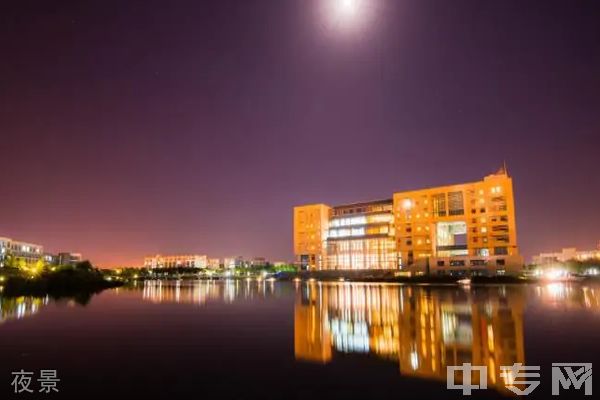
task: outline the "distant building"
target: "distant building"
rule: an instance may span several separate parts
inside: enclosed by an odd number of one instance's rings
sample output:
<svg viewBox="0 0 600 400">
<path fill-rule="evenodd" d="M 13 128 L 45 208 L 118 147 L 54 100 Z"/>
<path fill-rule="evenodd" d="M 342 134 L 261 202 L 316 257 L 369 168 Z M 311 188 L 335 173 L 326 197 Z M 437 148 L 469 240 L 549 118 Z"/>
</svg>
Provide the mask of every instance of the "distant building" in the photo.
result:
<svg viewBox="0 0 600 400">
<path fill-rule="evenodd" d="M 238 256 L 236 257 L 228 257 L 224 258 L 223 262 L 224 268 L 228 269 L 239 268 L 245 268 L 249 266 L 250 266 L 250 262 L 246 261 L 242 256 Z"/>
<path fill-rule="evenodd" d="M 206 255 L 157 255 L 155 256 L 146 257 L 144 261 L 144 267 L 153 269 L 158 268 L 176 268 L 180 267 L 191 268 L 206 268 L 208 264 L 208 259 Z"/>
<path fill-rule="evenodd" d="M 57 258 L 58 265 L 74 265 L 82 261 L 82 255 L 79 253 L 62 252 L 58 253 Z"/>
<path fill-rule="evenodd" d="M 44 253 L 43 258 L 46 265 L 56 265 L 60 264 L 58 262 L 59 259 L 58 255 L 50 253 Z"/>
<path fill-rule="evenodd" d="M 275 261 L 271 264 L 275 267 L 279 267 L 288 265 L 292 265 L 293 263 L 285 261 Z"/>
<path fill-rule="evenodd" d="M 540 253 L 540 254 L 533 257 L 533 263 L 537 265 L 546 265 L 554 263 L 565 262 L 573 260 L 578 261 L 586 261 L 594 259 L 600 260 L 600 241 L 598 244 L 598 248 L 594 250 L 578 250 L 575 248 L 564 248 L 559 252 Z"/>
<path fill-rule="evenodd" d="M 208 261 L 208 268 L 213 269 L 219 269 L 221 265 L 220 259 L 218 258 L 209 258 Z"/>
<path fill-rule="evenodd" d="M 43 258 L 44 254 L 42 245 L 19 241 L 16 241 L 10 238 L 4 237 L 0 237 L 0 267 L 4 267 L 7 257 L 12 256 L 17 263 L 24 263 L 27 265 L 34 264 Z"/>
<path fill-rule="evenodd" d="M 251 260 L 250 265 L 253 267 L 261 267 L 265 266 L 269 264 L 268 260 L 264 257 L 255 257 Z"/>
<path fill-rule="evenodd" d="M 73 265 L 83 260 L 81 253 L 73 253 L 63 252 L 56 254 L 45 252 L 42 245 L 19 241 L 4 237 L 0 237 L 0 267 L 4 266 L 8 257 L 12 256 L 17 264 L 25 263 L 26 265 L 30 265 L 42 260 L 45 265 Z"/>
<path fill-rule="evenodd" d="M 469 273 L 491 275 L 519 272 L 524 264 L 517 247 L 516 224 L 512 180 L 503 167 L 497 172 L 475 182 L 394 193 L 392 198 L 374 201 L 334 206 L 323 204 L 304 205 L 294 208 L 294 251 L 298 262 L 303 269 L 319 270 L 328 269 L 343 270 L 396 269 L 418 274 L 464 274 Z"/>
</svg>

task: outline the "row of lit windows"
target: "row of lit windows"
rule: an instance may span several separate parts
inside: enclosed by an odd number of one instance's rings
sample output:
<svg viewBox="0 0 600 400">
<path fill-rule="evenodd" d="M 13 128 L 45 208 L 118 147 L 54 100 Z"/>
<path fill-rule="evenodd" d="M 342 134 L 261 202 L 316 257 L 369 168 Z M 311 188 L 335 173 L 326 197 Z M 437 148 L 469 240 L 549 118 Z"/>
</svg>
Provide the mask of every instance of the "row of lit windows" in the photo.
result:
<svg viewBox="0 0 600 400">
<path fill-rule="evenodd" d="M 329 226 L 332 227 L 337 227 L 350 226 L 371 224 L 388 223 L 393 222 L 393 215 L 390 213 L 383 214 L 377 214 L 365 216 L 365 215 L 343 218 L 337 218 L 330 221 Z"/>
</svg>

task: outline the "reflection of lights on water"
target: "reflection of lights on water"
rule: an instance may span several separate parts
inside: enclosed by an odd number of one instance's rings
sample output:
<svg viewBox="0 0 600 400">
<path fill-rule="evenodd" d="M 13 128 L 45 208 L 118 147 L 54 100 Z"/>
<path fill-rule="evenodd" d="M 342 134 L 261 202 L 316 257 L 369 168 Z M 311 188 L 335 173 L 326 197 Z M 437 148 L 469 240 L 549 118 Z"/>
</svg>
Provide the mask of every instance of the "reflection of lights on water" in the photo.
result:
<svg viewBox="0 0 600 400">
<path fill-rule="evenodd" d="M 566 285 L 563 283 L 550 283 L 546 285 L 546 289 L 549 295 L 553 298 L 557 299 L 561 299 L 566 297 L 566 291 L 567 293 Z"/>
<path fill-rule="evenodd" d="M 410 354 L 410 361 L 411 367 L 413 370 L 417 370 L 419 366 L 419 356 L 416 350 L 414 349 L 413 349 Z"/>
<path fill-rule="evenodd" d="M 370 348 L 369 341 L 370 337 L 367 323 L 364 321 L 341 320 L 336 318 L 331 320 L 329 323 L 329 329 L 331 332 L 333 338 L 333 342 L 337 350 L 346 353 L 351 352 L 368 353 Z"/>
<path fill-rule="evenodd" d="M 4 300 L 0 298 L 0 323 L 12 318 L 19 319 L 36 314 L 40 311 L 42 307 L 47 305 L 50 301 L 49 297 L 41 298 L 36 298 L 20 297 L 13 300 Z"/>
<path fill-rule="evenodd" d="M 568 271 L 561 269 L 549 269 L 543 273 L 543 278 L 550 281 L 554 280 L 558 280 L 566 278 L 569 274 Z"/>
<path fill-rule="evenodd" d="M 503 368 L 501 374 L 504 380 L 506 386 L 511 386 L 514 384 L 515 378 L 513 371 L 509 368 Z"/>
<path fill-rule="evenodd" d="M 494 339 L 494 335 L 493 326 L 490 324 L 488 324 L 487 327 L 487 331 L 488 347 L 489 351 L 493 352 L 495 348 Z"/>
</svg>

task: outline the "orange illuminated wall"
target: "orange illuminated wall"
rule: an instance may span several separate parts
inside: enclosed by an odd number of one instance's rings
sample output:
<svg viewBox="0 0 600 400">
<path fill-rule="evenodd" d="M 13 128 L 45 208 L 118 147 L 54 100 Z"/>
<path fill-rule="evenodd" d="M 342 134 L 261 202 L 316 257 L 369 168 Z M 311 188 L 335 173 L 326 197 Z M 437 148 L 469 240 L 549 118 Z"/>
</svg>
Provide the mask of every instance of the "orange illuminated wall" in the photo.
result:
<svg viewBox="0 0 600 400">
<path fill-rule="evenodd" d="M 309 205 L 294 207 L 294 252 L 299 262 L 309 269 L 324 269 L 326 261 L 326 243 L 329 221 L 330 207 L 324 204 Z"/>
</svg>

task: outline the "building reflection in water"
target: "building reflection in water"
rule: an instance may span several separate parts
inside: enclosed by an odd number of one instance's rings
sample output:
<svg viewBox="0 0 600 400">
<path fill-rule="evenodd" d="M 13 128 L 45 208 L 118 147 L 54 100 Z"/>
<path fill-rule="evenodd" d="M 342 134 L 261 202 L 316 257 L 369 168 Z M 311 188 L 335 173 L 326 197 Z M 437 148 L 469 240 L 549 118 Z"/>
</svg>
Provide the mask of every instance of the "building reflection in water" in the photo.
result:
<svg viewBox="0 0 600 400">
<path fill-rule="evenodd" d="M 466 363 L 488 366 L 488 386 L 507 391 L 499 369 L 501 365 L 525 364 L 523 315 L 526 302 L 537 302 L 543 306 L 555 306 L 592 309 L 600 311 L 599 289 L 582 285 L 557 284 L 473 287 L 469 289 L 457 287 L 406 286 L 387 284 L 331 283 L 306 282 L 295 284 L 294 325 L 294 351 L 296 360 L 327 364 L 338 353 L 350 353 L 374 356 L 397 364 L 401 375 L 446 381 L 446 367 Z M 170 282 L 148 281 L 143 284 L 143 299 L 158 303 L 183 303 L 203 305 L 212 301 L 226 303 L 279 296 L 285 290 L 294 291 L 289 284 L 264 281 L 229 280 L 225 281 L 190 281 Z M 473 380 L 477 384 L 478 375 L 474 373 Z M 458 373 L 455 381 L 461 381 Z"/>
<path fill-rule="evenodd" d="M 23 297 L 13 297 L 9 298 L 0 296 L 0 324 L 11 319 L 21 319 L 35 314 L 44 306 L 48 304 L 49 300 L 47 297 L 43 298 Z"/>
<path fill-rule="evenodd" d="M 144 282 L 142 291 L 143 299 L 156 303 L 185 303 L 190 304 L 203 305 L 211 301 L 215 301 L 227 303 L 231 303 L 235 301 L 265 298 L 276 295 L 278 290 L 277 286 L 274 281 L 258 280 L 234 280 L 214 281 L 210 280 L 196 281 L 148 281 Z"/>
<path fill-rule="evenodd" d="M 522 290 L 510 291 L 500 287 L 465 291 L 459 288 L 437 289 L 388 285 L 348 284 L 312 284 L 299 285 L 295 310 L 295 355 L 297 359 L 313 362 L 328 363 L 336 353 L 366 353 L 397 362 L 402 375 L 446 381 L 446 366 L 469 362 L 475 365 L 487 365 L 489 385 L 504 387 L 500 377 L 499 366 L 525 362 L 523 344 L 523 322 L 524 296 Z"/>
</svg>

